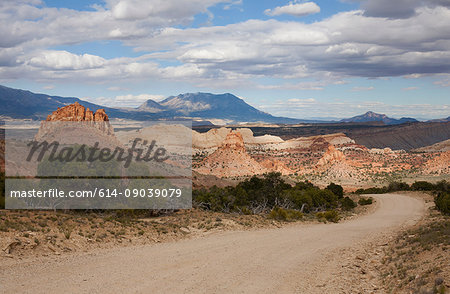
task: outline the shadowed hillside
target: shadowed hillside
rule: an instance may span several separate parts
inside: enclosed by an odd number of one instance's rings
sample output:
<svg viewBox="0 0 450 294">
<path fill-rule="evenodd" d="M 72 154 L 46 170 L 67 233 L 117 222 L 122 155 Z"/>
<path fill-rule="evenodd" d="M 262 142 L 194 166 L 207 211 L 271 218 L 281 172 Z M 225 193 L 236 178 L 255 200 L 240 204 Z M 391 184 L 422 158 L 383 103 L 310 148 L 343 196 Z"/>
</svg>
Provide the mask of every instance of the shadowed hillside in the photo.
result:
<svg viewBox="0 0 450 294">
<path fill-rule="evenodd" d="M 450 122 L 423 122 L 409 123 L 398 125 L 385 125 L 380 122 L 374 122 L 370 123 L 345 123 L 323 124 L 310 124 L 299 126 L 293 126 L 285 125 L 277 127 L 266 127 L 262 126 L 254 127 L 249 127 L 253 132 L 255 136 L 261 136 L 267 134 L 278 136 L 285 140 L 294 138 L 339 133 L 343 133 L 347 136 L 355 140 L 357 144 L 363 145 L 369 148 L 383 148 L 388 147 L 395 150 L 402 149 L 409 150 L 431 145 L 446 140 L 450 138 Z M 212 127 L 196 127 L 195 130 L 202 132 L 208 131 Z"/>
</svg>

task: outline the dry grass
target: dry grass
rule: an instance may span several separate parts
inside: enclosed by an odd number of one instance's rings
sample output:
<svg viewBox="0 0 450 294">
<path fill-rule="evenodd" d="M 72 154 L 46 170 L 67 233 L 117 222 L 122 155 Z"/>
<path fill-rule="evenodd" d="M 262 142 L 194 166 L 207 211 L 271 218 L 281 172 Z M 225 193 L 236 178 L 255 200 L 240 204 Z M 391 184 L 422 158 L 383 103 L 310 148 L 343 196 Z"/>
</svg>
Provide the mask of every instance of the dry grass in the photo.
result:
<svg viewBox="0 0 450 294">
<path fill-rule="evenodd" d="M 450 218 L 443 216 L 433 211 L 431 217 L 414 228 L 405 232 L 398 236 L 394 242 L 385 250 L 385 256 L 382 260 L 381 275 L 384 285 L 388 293 L 449 293 L 450 283 Z"/>
<path fill-rule="evenodd" d="M 260 215 L 250 215 L 228 214 L 204 211 L 196 209 L 179 211 L 168 215 L 156 217 L 136 217 L 128 213 L 122 213 L 118 214 L 113 212 L 101 213 L 94 213 L 39 211 L 10 211 L 0 210 L 0 256 L 12 257 L 17 256 L 58 254 L 75 251 L 85 251 L 97 248 L 106 248 L 114 246 L 138 245 L 176 240 L 184 238 L 188 238 L 225 230 L 244 230 L 256 228 L 280 226 L 281 223 Z"/>
</svg>

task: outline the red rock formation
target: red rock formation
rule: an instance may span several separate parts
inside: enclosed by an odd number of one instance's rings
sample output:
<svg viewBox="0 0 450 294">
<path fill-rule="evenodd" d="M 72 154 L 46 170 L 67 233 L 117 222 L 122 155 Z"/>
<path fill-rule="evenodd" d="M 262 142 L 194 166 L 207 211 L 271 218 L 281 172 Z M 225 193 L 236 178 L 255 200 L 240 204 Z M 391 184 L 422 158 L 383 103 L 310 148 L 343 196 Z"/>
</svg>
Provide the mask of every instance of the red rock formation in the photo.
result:
<svg viewBox="0 0 450 294">
<path fill-rule="evenodd" d="M 294 174 L 293 173 L 295 172 L 289 168 L 281 161 L 272 159 L 272 160 L 267 159 L 263 161 L 262 160 L 261 165 L 271 171 L 278 172 L 279 172 L 284 175 Z"/>
<path fill-rule="evenodd" d="M 225 139 L 222 143 L 221 148 L 229 148 L 245 152 L 245 147 L 242 135 L 239 132 L 235 131 L 230 131 L 227 135 Z"/>
<path fill-rule="evenodd" d="M 205 158 L 196 171 L 202 174 L 213 175 L 222 178 L 253 175 L 261 174 L 272 171 L 277 171 L 283 174 L 290 174 L 293 172 L 285 166 L 282 162 L 270 160 L 268 159 L 262 162 L 258 162 L 247 153 L 242 134 L 238 131 L 229 131 L 225 139 L 222 143 L 212 154 Z"/>
<path fill-rule="evenodd" d="M 269 171 L 249 155 L 246 151 L 242 135 L 236 131 L 230 131 L 220 147 L 205 159 L 201 164 L 202 165 L 195 170 L 201 174 L 212 175 L 219 177 L 226 177 L 243 176 L 261 174 Z"/>
<path fill-rule="evenodd" d="M 77 102 L 74 103 L 69 105 L 61 108 L 59 108 L 50 115 L 48 115 L 46 121 L 72 121 L 76 122 L 81 121 L 110 121 L 107 115 L 103 109 L 99 109 L 94 113 L 90 110 L 81 105 Z"/>
<path fill-rule="evenodd" d="M 345 161 L 346 159 L 344 154 L 340 151 L 336 149 L 333 145 L 329 145 L 327 150 L 321 159 L 319 160 L 318 165 L 321 166 L 326 165 L 331 163 Z"/>
<path fill-rule="evenodd" d="M 86 111 L 85 116 L 85 120 L 88 121 L 94 121 L 94 115 L 92 111 L 87 108 Z M 106 121 L 110 120 L 107 117 Z M 96 113 L 99 112 L 100 108 L 99 110 L 98 109 Z M 104 110 L 102 109 L 101 109 L 102 111 Z"/>
<path fill-rule="evenodd" d="M 103 109 L 99 109 L 94 113 L 88 108 L 86 108 L 77 102 L 75 103 L 59 108 L 47 117 L 46 121 L 41 122 L 40 128 L 36 136 L 36 140 L 57 140 L 61 142 L 72 142 L 78 138 L 80 139 L 87 136 L 89 134 L 94 138 L 97 136 L 113 136 L 114 132 L 113 127 L 110 125 L 108 116 Z"/>
<path fill-rule="evenodd" d="M 107 115 L 104 110 L 105 109 L 98 109 L 95 113 L 93 117 L 93 120 L 96 121 L 109 121 L 109 119 Z"/>
<path fill-rule="evenodd" d="M 450 151 L 446 151 L 441 153 L 437 156 L 431 159 L 426 162 L 423 171 L 423 173 L 428 174 L 450 174 Z"/>
</svg>

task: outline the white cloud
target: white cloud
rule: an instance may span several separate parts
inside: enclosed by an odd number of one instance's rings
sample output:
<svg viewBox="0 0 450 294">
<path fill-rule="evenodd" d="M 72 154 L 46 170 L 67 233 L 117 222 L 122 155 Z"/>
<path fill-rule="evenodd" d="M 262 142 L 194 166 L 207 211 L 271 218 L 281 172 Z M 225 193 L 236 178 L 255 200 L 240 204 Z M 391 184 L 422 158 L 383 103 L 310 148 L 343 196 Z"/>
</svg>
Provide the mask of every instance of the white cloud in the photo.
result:
<svg viewBox="0 0 450 294">
<path fill-rule="evenodd" d="M 294 84 L 290 83 L 287 83 L 275 85 L 262 85 L 258 87 L 262 89 L 273 90 L 286 90 L 284 89 L 293 90 L 307 90 L 312 91 L 310 90 L 318 91 L 323 90 L 326 83 L 331 83 L 331 82 L 327 80 L 328 81 L 323 80 L 325 81 L 317 82 L 302 82 Z"/>
<path fill-rule="evenodd" d="M 210 75 L 213 71 L 222 70 L 224 74 L 237 73 L 258 76 L 288 78 L 298 78 L 333 73 L 341 77 L 350 76 L 375 77 L 403 76 L 413 74 L 435 74 L 448 71 L 450 64 L 449 48 L 450 44 L 450 26 L 443 25 L 450 16 L 450 10 L 442 7 L 424 8 L 414 17 L 409 19 L 393 20 L 366 17 L 359 11 L 340 13 L 328 19 L 311 24 L 304 24 L 296 22 L 287 22 L 251 20 L 241 23 L 224 26 L 195 29 L 178 29 L 164 30 L 154 37 L 151 43 L 144 40 L 139 42 L 141 50 L 155 50 L 155 44 L 162 45 L 168 51 L 154 55 L 155 58 L 168 59 L 177 58 L 184 63 L 194 64 L 199 68 L 204 69 L 203 75 Z M 179 45 L 175 40 L 184 40 L 186 44 Z"/>
<path fill-rule="evenodd" d="M 300 99 L 298 98 L 292 98 L 287 100 L 288 103 L 292 102 L 297 103 L 316 102 L 314 101 L 317 101 L 313 98 Z"/>
<path fill-rule="evenodd" d="M 31 66 L 49 69 L 58 70 L 77 70 L 97 68 L 102 67 L 105 63 L 105 59 L 98 56 L 88 54 L 78 55 L 65 51 L 44 51 L 40 52 L 38 56 L 33 57 L 28 61 L 26 63 Z"/>
<path fill-rule="evenodd" d="M 320 12 L 320 8 L 317 4 L 313 2 L 299 3 L 290 2 L 288 5 L 282 6 L 277 7 L 273 9 L 267 9 L 263 12 L 270 16 L 276 16 L 284 14 L 287 14 L 299 17 L 308 15 L 318 13 Z"/>
<path fill-rule="evenodd" d="M 141 102 L 144 102 L 150 99 L 153 100 L 157 101 L 161 101 L 166 97 L 162 95 L 149 94 L 145 94 L 135 95 L 127 94 L 129 95 L 124 95 L 116 96 L 115 100 L 118 101 L 127 102 L 131 102 L 136 101 L 136 103 L 141 104 Z"/>
<path fill-rule="evenodd" d="M 112 91 L 125 91 L 129 90 L 128 88 L 116 86 L 111 86 L 113 87 L 108 87 L 107 90 Z"/>
<path fill-rule="evenodd" d="M 94 5 L 95 11 L 79 11 L 68 9 L 59 9 L 45 6 L 39 1 L 0 1 L 0 48 L 8 48 L 18 46 L 35 49 L 36 47 L 45 48 L 56 45 L 71 44 L 94 41 L 115 39 L 126 40 L 148 37 L 161 28 L 190 23 L 195 15 L 202 13 L 209 13 L 208 8 L 219 3 L 228 3 L 232 0 L 194 0 L 185 2 L 182 6 L 178 0 L 156 0 L 152 1 L 142 0 L 107 0 L 105 6 Z"/>
<path fill-rule="evenodd" d="M 417 90 L 420 88 L 418 87 L 408 87 L 401 89 L 405 91 L 410 91 Z"/>
<path fill-rule="evenodd" d="M 222 8 L 225 10 L 229 10 L 234 7 L 239 6 L 241 6 L 243 4 L 243 0 L 235 0 L 231 2 L 232 3 L 227 4 Z M 240 9 L 241 13 L 243 10 L 241 7 Z"/>
<path fill-rule="evenodd" d="M 232 1 L 208 0 L 189 1 L 182 5 L 174 0 L 151 2 L 140 0 L 108 0 L 106 4 L 94 11 L 79 11 L 38 6 L 24 2 L 1 2 L 0 10 L 0 80 L 27 78 L 51 84 L 64 79 L 87 82 L 141 81 L 150 78 L 157 80 L 183 81 L 197 86 L 216 87 L 232 87 L 239 86 L 280 89 L 323 89 L 327 84 L 339 82 L 348 77 L 389 77 L 394 76 L 415 77 L 448 73 L 450 66 L 450 9 L 436 4 L 417 6 L 414 14 L 408 18 L 394 19 L 367 16 L 363 10 L 339 13 L 326 19 L 312 23 L 253 20 L 228 25 L 193 28 L 183 28 L 179 25 L 190 21 L 195 14 L 207 12 L 208 8 L 218 3 L 232 3 Z M 53 47 L 103 40 L 117 40 L 143 54 L 139 57 L 107 59 L 89 54 L 80 55 L 65 51 L 48 50 Z M 258 79 L 267 77 L 285 80 L 282 85 L 259 85 Z M 160 60 L 177 61 L 177 66 L 162 66 Z M 319 81 L 315 83 L 302 81 L 303 77 Z M 141 8 L 137 12 L 133 6 Z M 295 5 L 308 3 L 290 3 Z"/>
<path fill-rule="evenodd" d="M 120 95 L 113 97 L 86 97 L 82 98 L 82 99 L 95 104 L 104 105 L 110 107 L 130 107 L 135 108 L 139 106 L 149 99 L 156 101 L 161 101 L 166 97 L 162 95 L 150 94 L 142 94 L 136 95 L 128 94 L 126 95 Z"/>
<path fill-rule="evenodd" d="M 407 79 L 418 79 L 424 76 L 424 74 L 420 74 L 414 73 L 413 74 L 409 74 L 404 76 L 403 77 Z"/>
<path fill-rule="evenodd" d="M 138 20 L 148 18 L 156 18 L 165 19 L 170 22 L 177 23 L 183 22 L 187 20 L 192 20 L 193 16 L 199 13 L 207 13 L 207 8 L 219 3 L 229 3 L 233 1 L 229 0 L 193 0 L 185 2 L 180 5 L 180 2 L 175 0 L 155 0 L 151 1 L 145 0 L 108 0 L 106 1 L 111 9 L 112 16 L 116 19 L 123 20 Z"/>
</svg>

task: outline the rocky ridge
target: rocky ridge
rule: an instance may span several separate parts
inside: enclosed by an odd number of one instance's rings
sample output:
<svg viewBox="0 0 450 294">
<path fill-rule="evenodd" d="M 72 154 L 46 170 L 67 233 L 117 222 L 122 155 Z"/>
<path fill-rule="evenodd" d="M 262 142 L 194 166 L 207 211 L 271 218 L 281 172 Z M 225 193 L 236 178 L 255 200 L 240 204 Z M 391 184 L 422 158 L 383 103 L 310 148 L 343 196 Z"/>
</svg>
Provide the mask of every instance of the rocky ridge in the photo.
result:
<svg viewBox="0 0 450 294">
<path fill-rule="evenodd" d="M 442 141 L 429 146 L 427 146 L 415 149 L 412 151 L 419 152 L 441 152 L 450 151 L 450 139 L 444 141 Z"/>
</svg>

